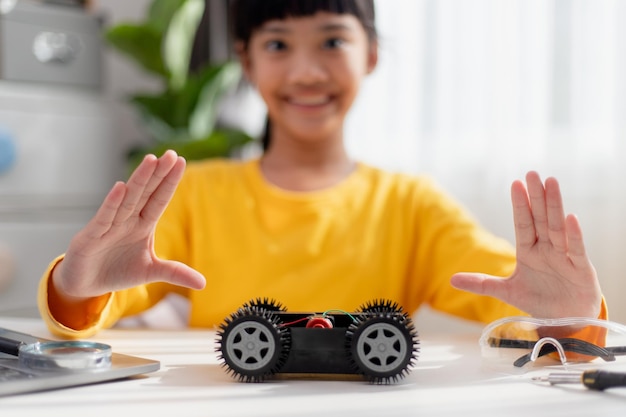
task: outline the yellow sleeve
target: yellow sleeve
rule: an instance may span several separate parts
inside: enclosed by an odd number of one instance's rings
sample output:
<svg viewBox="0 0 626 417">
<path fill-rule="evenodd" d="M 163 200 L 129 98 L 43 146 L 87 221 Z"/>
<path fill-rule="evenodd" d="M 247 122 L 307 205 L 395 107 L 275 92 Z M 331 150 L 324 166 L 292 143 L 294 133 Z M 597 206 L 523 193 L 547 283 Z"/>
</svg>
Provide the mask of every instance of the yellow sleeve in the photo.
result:
<svg viewBox="0 0 626 417">
<path fill-rule="evenodd" d="M 568 337 L 586 341 L 602 347 L 606 346 L 607 329 L 599 326 L 588 326 L 569 335 Z M 594 359 L 588 355 L 579 354 L 568 352 L 567 355 L 570 361 L 586 361 Z M 600 313 L 598 319 L 604 320 L 608 320 L 608 310 L 605 299 L 603 296 L 602 300 Z"/>
<path fill-rule="evenodd" d="M 110 310 L 111 302 L 113 298 L 113 294 L 109 294 L 91 299 L 80 306 L 80 310 L 70 311 L 63 311 L 65 317 L 57 319 L 50 310 L 59 302 L 54 295 L 54 291 L 50 287 L 50 280 L 54 269 L 64 258 L 63 254 L 51 262 L 41 278 L 38 289 L 37 302 L 40 314 L 44 322 L 53 335 L 63 337 L 76 339 L 90 337 L 103 327 L 103 317 L 107 316 L 104 312 Z"/>
</svg>

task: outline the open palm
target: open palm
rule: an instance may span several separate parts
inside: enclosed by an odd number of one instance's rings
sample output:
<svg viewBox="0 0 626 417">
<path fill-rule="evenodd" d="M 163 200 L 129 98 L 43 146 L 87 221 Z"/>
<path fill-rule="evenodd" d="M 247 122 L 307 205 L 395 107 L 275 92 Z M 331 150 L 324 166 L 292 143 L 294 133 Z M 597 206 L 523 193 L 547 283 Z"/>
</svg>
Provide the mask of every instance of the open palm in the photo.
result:
<svg viewBox="0 0 626 417">
<path fill-rule="evenodd" d="M 69 297 L 86 298 L 155 281 L 163 281 L 196 289 L 202 288 L 206 282 L 200 273 L 179 262 L 160 260 L 154 253 L 154 231 L 156 224 L 169 202 L 184 172 L 185 160 L 172 151 L 168 151 L 158 159 L 153 155 L 147 155 L 126 183 L 119 182 L 114 185 L 94 217 L 72 240 L 61 263 L 55 269 L 53 277 L 56 290 Z"/>
<path fill-rule="evenodd" d="M 562 198 L 558 182 L 553 178 L 546 179 L 545 187 L 537 173 L 530 171 L 526 177 L 526 187 L 522 181 L 515 181 L 511 188 L 516 239 L 517 265 L 513 274 L 509 277 L 505 278 L 473 273 L 460 273 L 453 276 L 451 281 L 454 286 L 461 289 L 498 298 L 534 316 L 547 318 L 572 316 L 589 317 L 597 317 L 600 311 L 602 296 L 596 272 L 586 253 L 580 225 L 577 218 L 573 215 L 564 216 Z"/>
</svg>

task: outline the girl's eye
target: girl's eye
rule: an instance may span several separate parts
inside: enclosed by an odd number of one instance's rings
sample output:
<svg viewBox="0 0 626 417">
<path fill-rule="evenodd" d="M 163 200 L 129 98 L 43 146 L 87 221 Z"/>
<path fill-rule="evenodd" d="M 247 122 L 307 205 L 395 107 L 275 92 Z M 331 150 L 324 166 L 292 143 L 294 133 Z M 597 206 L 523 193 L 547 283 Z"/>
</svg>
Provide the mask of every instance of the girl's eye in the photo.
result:
<svg viewBox="0 0 626 417">
<path fill-rule="evenodd" d="M 335 49 L 340 47 L 345 43 L 343 39 L 337 38 L 330 38 L 324 42 L 324 47 L 330 49 Z"/>
<path fill-rule="evenodd" d="M 279 40 L 274 40 L 266 42 L 266 49 L 270 51 L 280 51 L 286 49 L 286 44 L 283 42 Z"/>
</svg>

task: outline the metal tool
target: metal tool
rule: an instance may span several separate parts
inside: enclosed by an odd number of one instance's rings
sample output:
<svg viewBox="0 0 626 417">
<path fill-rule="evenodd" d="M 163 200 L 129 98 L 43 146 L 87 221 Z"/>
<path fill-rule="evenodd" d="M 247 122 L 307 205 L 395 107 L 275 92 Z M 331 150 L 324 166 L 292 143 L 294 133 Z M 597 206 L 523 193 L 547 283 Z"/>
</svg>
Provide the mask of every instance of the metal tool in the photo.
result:
<svg viewBox="0 0 626 417">
<path fill-rule="evenodd" d="M 604 390 L 609 388 L 622 387 L 626 387 L 626 373 L 620 372 L 615 372 L 600 370 L 588 370 L 580 373 L 568 372 L 561 372 L 551 373 L 546 376 L 539 376 L 532 379 L 540 382 L 547 382 L 551 384 L 582 384 L 589 389 L 598 390 Z"/>
</svg>

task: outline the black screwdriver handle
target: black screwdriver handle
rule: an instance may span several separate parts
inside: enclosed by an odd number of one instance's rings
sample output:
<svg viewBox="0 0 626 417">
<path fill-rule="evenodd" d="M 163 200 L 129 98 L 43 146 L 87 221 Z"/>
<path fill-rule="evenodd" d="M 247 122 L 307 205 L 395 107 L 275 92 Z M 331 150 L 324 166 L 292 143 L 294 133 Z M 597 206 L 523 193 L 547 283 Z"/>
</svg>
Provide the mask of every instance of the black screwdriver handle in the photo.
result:
<svg viewBox="0 0 626 417">
<path fill-rule="evenodd" d="M 14 356 L 18 356 L 20 347 L 26 343 L 16 340 L 10 339 L 0 336 L 0 352 L 8 354 Z"/>
<path fill-rule="evenodd" d="M 588 371 L 585 371 L 582 376 L 582 383 L 588 388 L 596 390 L 602 390 L 615 387 L 626 387 L 626 373 L 604 371 L 600 370 L 592 370 Z"/>
</svg>

